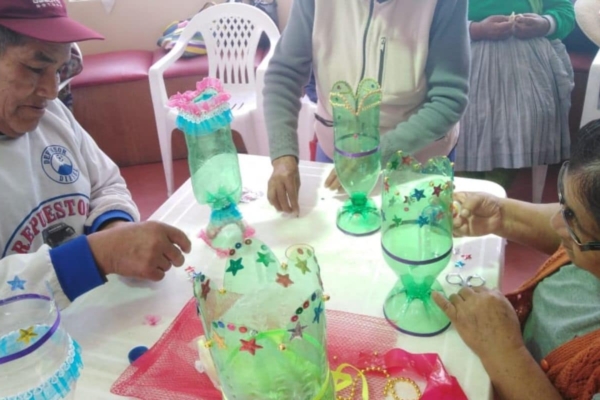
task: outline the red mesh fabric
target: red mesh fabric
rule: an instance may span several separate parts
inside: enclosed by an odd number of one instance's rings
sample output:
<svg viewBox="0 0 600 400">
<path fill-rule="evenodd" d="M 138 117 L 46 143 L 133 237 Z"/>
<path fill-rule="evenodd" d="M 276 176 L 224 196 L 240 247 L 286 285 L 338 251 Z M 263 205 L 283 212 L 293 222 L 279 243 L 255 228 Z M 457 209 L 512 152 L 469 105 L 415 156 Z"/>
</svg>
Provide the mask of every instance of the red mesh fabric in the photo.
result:
<svg viewBox="0 0 600 400">
<path fill-rule="evenodd" d="M 196 311 L 196 302 L 191 299 L 156 344 L 147 352 L 132 364 L 113 385 L 111 392 L 118 395 L 138 398 L 146 400 L 222 400 L 221 394 L 213 386 L 206 374 L 201 374 L 193 367 L 198 356 L 194 340 L 204 332 Z M 327 310 L 328 353 L 330 362 L 330 368 L 334 370 L 344 362 L 362 368 L 373 365 L 384 366 L 383 354 L 396 346 L 397 332 L 383 319 L 338 311 Z M 367 374 L 369 391 L 372 399 L 382 399 L 386 380 L 382 374 L 376 372 Z M 415 398 L 414 390 L 410 385 L 398 384 L 398 394 L 404 398 Z M 424 380 L 415 379 L 423 391 L 425 384 Z M 357 398 L 361 391 L 361 384 L 356 387 Z M 341 395 L 349 395 L 350 390 L 346 389 Z M 350 369 L 343 371 L 355 375 Z M 401 376 L 409 376 L 405 372 Z"/>
</svg>

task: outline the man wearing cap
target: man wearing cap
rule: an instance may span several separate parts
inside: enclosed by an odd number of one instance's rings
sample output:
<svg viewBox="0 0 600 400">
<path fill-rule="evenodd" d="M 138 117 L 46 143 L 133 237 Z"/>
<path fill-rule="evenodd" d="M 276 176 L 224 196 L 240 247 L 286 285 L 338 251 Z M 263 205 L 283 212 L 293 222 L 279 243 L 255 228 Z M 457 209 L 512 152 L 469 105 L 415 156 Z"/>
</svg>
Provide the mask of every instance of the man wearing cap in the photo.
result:
<svg viewBox="0 0 600 400">
<path fill-rule="evenodd" d="M 184 233 L 173 227 L 157 222 L 139 222 L 139 214 L 117 166 L 102 152 L 69 111 L 57 98 L 59 69 L 69 60 L 71 43 L 84 40 L 103 39 L 101 35 L 68 18 L 63 0 L 0 0 L 0 285 L 7 285 L 13 295 L 36 292 L 47 282 L 61 308 L 82 294 L 102 284 L 109 273 L 160 281 L 172 265 L 182 266 L 184 260 L 182 252 L 190 251 L 190 242 Z"/>
</svg>

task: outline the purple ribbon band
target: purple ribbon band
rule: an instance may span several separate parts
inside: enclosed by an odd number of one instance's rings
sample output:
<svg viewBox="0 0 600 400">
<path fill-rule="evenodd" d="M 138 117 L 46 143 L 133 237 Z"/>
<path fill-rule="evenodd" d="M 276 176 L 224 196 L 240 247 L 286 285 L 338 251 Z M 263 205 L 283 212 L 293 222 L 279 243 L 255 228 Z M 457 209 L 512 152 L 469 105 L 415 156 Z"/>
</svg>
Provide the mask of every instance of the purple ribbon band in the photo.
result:
<svg viewBox="0 0 600 400">
<path fill-rule="evenodd" d="M 8 356 L 0 357 L 0 364 L 4 364 L 18 359 L 30 354 L 38 349 L 51 338 L 58 328 L 60 321 L 60 312 L 57 310 L 57 316 L 51 328 L 32 345 L 22 350 Z M 0 306 L 12 303 L 16 301 L 34 299 L 52 301 L 50 297 L 34 294 L 24 294 L 0 300 Z"/>
</svg>

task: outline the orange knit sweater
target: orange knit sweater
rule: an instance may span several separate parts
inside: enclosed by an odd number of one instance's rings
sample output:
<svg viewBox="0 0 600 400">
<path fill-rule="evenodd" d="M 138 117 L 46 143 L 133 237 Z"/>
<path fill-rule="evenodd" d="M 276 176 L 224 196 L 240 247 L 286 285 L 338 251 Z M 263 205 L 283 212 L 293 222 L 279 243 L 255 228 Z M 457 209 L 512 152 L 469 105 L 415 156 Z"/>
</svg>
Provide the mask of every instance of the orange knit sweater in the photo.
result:
<svg viewBox="0 0 600 400">
<path fill-rule="evenodd" d="M 598 330 L 576 338 L 553 350 L 540 364 L 550 380 L 559 391 L 563 398 L 571 400 L 590 400 L 594 394 L 600 393 L 600 330 Z M 507 295 L 508 299 L 512 304 L 516 311 L 522 326 L 530 313 L 532 306 L 533 291 L 539 282 L 556 271 L 570 261 L 565 249 L 561 248 L 545 262 L 533 277 L 514 292 Z"/>
</svg>

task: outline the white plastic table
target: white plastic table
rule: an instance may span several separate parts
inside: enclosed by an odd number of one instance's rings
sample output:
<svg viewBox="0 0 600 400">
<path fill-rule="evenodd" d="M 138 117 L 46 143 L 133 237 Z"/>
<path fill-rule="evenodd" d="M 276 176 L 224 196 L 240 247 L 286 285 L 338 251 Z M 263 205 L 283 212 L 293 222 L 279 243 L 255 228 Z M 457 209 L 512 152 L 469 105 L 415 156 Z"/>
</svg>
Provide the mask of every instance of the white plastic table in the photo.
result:
<svg viewBox="0 0 600 400">
<path fill-rule="evenodd" d="M 266 197 L 266 187 L 272 168 L 267 157 L 240 155 L 240 165 L 244 186 L 255 191 L 262 191 L 265 195 L 250 203 L 241 204 L 240 208 L 247 222 L 256 229 L 256 235 L 270 246 L 278 257 L 282 258 L 286 248 L 294 243 L 306 243 L 313 246 L 318 256 L 325 288 L 331 299 L 327 304 L 327 308 L 383 317 L 382 306 L 386 295 L 397 279 L 383 259 L 378 234 L 360 238 L 344 235 L 335 226 L 336 209 L 342 204 L 344 197 L 323 188 L 323 183 L 331 169 L 330 165 L 311 162 L 300 162 L 302 184 L 300 196 L 301 214 L 299 218 L 288 217 L 277 212 L 269 205 Z M 192 287 L 187 273 L 182 268 L 171 270 L 163 281 L 156 283 L 139 281 L 111 276 L 107 284 L 81 297 L 63 312 L 64 326 L 82 346 L 85 366 L 78 384 L 75 398 L 79 400 L 108 399 L 121 398 L 109 392 L 111 386 L 128 365 L 127 355 L 132 348 L 141 345 L 151 347 L 192 296 Z M 479 360 L 465 345 L 452 326 L 445 333 L 429 338 L 420 338 L 398 333 L 397 346 L 411 352 L 435 352 L 439 354 L 449 372 L 456 377 L 470 400 L 492 399 L 490 381 Z M 494 235 L 481 238 L 460 239 L 454 242 L 460 253 L 455 255 L 444 273 L 457 270 L 455 263 L 460 260 L 465 263 L 460 272 L 467 274 L 477 273 L 485 278 L 489 287 L 497 287 L 500 282 L 504 258 L 504 240 Z M 209 209 L 196 203 L 189 180 L 149 218 L 171 224 L 187 232 L 192 236 L 208 223 Z M 504 197 L 506 192 L 498 185 L 490 182 L 458 178 L 455 182 L 457 190 L 470 191 L 483 191 Z M 144 323 L 146 315 L 156 315 L 162 320 L 153 327 Z M 444 280 L 440 279 L 448 294 L 457 291 L 457 287 L 447 285 Z M 379 205 L 379 196 L 375 192 L 374 197 Z"/>
</svg>

